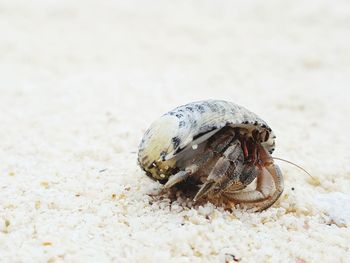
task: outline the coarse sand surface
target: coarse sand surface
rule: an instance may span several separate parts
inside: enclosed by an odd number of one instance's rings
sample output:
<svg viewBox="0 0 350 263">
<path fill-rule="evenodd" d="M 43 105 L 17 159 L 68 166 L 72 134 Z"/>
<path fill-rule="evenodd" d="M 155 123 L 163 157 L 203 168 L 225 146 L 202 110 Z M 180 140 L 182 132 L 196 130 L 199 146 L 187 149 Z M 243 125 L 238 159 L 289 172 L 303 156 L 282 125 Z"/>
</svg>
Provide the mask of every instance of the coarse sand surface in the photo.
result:
<svg viewBox="0 0 350 263">
<path fill-rule="evenodd" d="M 261 262 L 350 262 L 350 118 L 350 1 L 294 1 L 224 0 L 136 1 L 0 0 L 0 262 Z M 181 198 L 170 204 L 168 197 L 158 201 L 150 196 L 160 190 L 162 185 L 149 179 L 136 164 L 138 145 L 148 126 L 162 114 L 179 105 L 203 99 L 224 99 L 244 106 L 265 119 L 277 135 L 275 156 L 293 161 L 309 171 L 314 179 L 291 165 L 279 161 L 285 180 L 285 190 L 274 206 L 261 213 L 252 213 L 239 209 L 229 212 L 209 204 L 197 207 L 187 207 Z"/>
</svg>

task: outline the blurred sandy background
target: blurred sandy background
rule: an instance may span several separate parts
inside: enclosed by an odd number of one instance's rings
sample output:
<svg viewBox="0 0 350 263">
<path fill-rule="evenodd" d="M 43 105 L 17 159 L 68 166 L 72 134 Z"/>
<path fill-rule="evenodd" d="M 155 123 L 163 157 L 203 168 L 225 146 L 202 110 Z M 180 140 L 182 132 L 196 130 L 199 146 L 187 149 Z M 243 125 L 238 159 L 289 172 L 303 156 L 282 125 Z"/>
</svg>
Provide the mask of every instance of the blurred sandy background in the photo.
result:
<svg viewBox="0 0 350 263">
<path fill-rule="evenodd" d="M 335 262 L 349 262 L 350 218 L 350 155 L 349 130 L 350 100 L 350 3 L 346 1 L 142 1 L 32 1 L 0 0 L 0 262 L 170 262 Z M 192 101 L 210 98 L 230 100 L 245 106 L 265 119 L 278 135 L 275 155 L 296 162 L 310 171 L 317 180 L 312 180 L 294 167 L 281 163 L 285 178 L 285 190 L 279 201 L 270 209 L 262 213 L 253 214 L 238 210 L 231 214 L 211 205 L 189 209 L 178 200 L 169 209 L 169 199 L 153 202 L 147 194 L 155 192 L 161 186 L 146 177 L 136 164 L 137 147 L 143 133 L 154 119 L 176 106 Z"/>
</svg>

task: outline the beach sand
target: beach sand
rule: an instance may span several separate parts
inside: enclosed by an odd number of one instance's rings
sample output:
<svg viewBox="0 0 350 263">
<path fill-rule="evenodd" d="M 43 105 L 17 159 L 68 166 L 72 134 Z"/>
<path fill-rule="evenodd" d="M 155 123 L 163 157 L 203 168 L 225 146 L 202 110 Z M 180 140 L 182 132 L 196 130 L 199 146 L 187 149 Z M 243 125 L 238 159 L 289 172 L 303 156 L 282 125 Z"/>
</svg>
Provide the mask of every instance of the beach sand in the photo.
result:
<svg viewBox="0 0 350 263">
<path fill-rule="evenodd" d="M 349 139 L 350 121 L 350 3 L 346 1 L 202 1 L 38 1 L 2 0 L 0 4 L 0 252 L 0 262 L 307 262 L 350 262 L 350 143 Z M 168 198 L 158 200 L 149 196 L 161 190 L 161 185 L 149 179 L 137 164 L 138 145 L 144 132 L 155 119 L 176 106 L 203 99 L 224 99 L 242 105 L 261 116 L 277 134 L 275 156 L 293 161 L 308 170 L 315 179 L 289 164 L 278 162 L 285 177 L 285 190 L 274 206 L 261 213 L 252 213 L 239 209 L 229 212 L 209 204 L 198 207 L 187 207 L 181 198 L 171 204 Z"/>
</svg>

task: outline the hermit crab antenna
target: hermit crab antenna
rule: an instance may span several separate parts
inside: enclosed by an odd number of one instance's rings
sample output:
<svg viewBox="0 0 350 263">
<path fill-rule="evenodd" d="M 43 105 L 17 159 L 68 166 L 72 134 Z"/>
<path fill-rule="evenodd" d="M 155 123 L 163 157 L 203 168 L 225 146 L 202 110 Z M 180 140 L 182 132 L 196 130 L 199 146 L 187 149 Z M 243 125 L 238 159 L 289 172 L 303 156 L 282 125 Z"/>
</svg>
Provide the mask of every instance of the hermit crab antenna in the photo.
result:
<svg viewBox="0 0 350 263">
<path fill-rule="evenodd" d="M 290 161 L 277 157 L 271 157 L 276 160 L 283 161 L 290 164 L 295 166 L 296 167 L 300 169 L 306 173 L 308 175 L 314 180 L 316 179 L 307 171 L 307 170 L 300 166 Z"/>
</svg>

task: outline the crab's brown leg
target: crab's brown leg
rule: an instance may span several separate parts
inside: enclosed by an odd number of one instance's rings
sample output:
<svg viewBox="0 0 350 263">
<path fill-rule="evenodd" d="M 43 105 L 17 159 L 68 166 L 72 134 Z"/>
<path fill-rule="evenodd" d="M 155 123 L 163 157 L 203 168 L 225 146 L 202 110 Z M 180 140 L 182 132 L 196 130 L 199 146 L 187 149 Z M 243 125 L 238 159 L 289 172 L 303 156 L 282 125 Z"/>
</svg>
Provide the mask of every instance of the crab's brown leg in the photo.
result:
<svg viewBox="0 0 350 263">
<path fill-rule="evenodd" d="M 252 163 L 256 163 L 257 159 L 258 161 L 257 156 L 257 151 L 258 153 L 256 145 L 253 143 L 251 144 L 253 144 L 252 149 Z"/>
<path fill-rule="evenodd" d="M 180 171 L 174 175 L 172 175 L 164 186 L 164 188 L 169 188 L 180 182 L 181 182 L 187 179 L 190 174 L 190 171 Z"/>
<path fill-rule="evenodd" d="M 164 186 L 165 188 L 169 188 L 180 182 L 184 181 L 185 180 L 192 174 L 193 174 L 198 171 L 199 167 L 200 167 L 199 165 L 200 161 L 204 161 L 202 160 L 198 160 L 198 163 L 196 164 L 191 165 L 184 170 L 186 171 L 180 171 L 177 173 L 169 177 L 169 179 L 165 185 Z M 204 156 L 205 159 L 209 159 L 211 156 L 212 155 L 208 155 Z"/>
<path fill-rule="evenodd" d="M 249 185 L 257 176 L 259 172 L 259 171 L 256 165 L 249 163 L 245 165 L 242 172 L 240 176 L 240 180 L 244 186 L 245 187 Z"/>
<path fill-rule="evenodd" d="M 227 184 L 227 186 L 225 188 L 221 189 L 223 193 L 224 192 L 235 192 L 241 190 L 245 188 L 256 178 L 258 174 L 258 170 L 256 166 L 251 164 L 248 164 L 244 165 L 243 169 L 239 177 L 239 179 L 242 184 Z"/>
<path fill-rule="evenodd" d="M 229 185 L 235 185 L 237 189 L 241 189 L 242 184 L 239 177 L 243 169 L 244 154 L 241 147 L 241 143 L 236 139 L 225 151 L 222 156 L 217 162 L 214 167 L 211 171 L 206 181 L 199 190 L 194 198 L 195 202 L 213 190 L 217 190 L 220 191 L 224 189 Z"/>
<path fill-rule="evenodd" d="M 257 185 L 256 190 L 244 192 L 235 192 L 227 191 L 222 193 L 225 197 L 232 201 L 236 204 L 240 204 L 245 208 L 252 208 L 256 211 L 261 211 L 266 209 L 275 203 L 283 191 L 283 178 L 280 170 L 277 165 L 272 164 L 270 165 L 259 169 L 259 173 L 257 177 Z"/>
<path fill-rule="evenodd" d="M 191 160 L 191 161 L 185 169 L 184 171 L 180 171 L 177 173 L 169 177 L 169 179 L 164 186 L 165 188 L 169 188 L 187 179 L 191 175 L 195 173 L 207 162 L 214 157 L 214 154 L 219 153 L 225 150 L 231 143 L 235 136 L 235 132 L 231 129 L 227 128 L 220 133 L 220 136 L 214 135 L 210 140 L 207 149 L 204 153 L 198 154 L 195 159 Z"/>
</svg>

